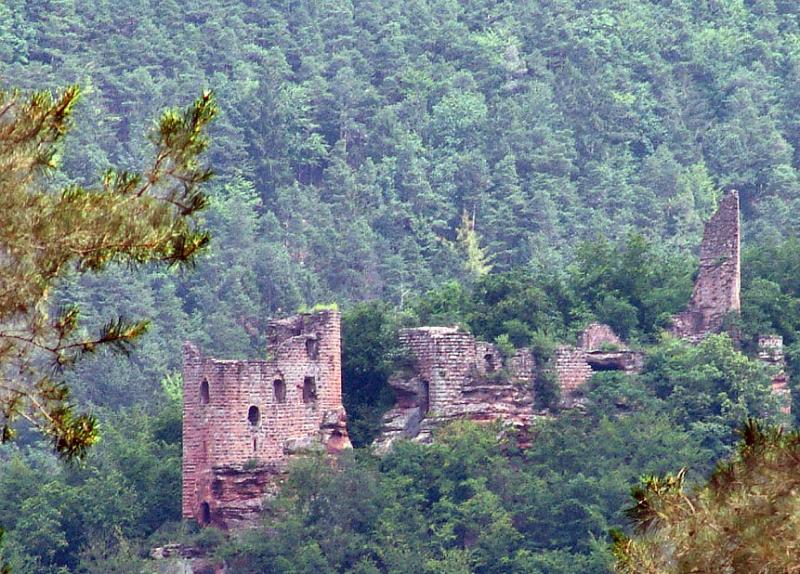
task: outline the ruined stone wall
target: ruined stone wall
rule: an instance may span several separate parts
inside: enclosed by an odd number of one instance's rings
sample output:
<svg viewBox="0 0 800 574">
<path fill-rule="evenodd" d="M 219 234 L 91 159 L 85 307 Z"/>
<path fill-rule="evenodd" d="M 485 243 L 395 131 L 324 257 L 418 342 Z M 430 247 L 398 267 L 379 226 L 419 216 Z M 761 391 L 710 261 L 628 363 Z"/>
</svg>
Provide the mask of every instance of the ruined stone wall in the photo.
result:
<svg viewBox="0 0 800 574">
<path fill-rule="evenodd" d="M 585 328 L 578 336 L 578 347 L 585 350 L 601 350 L 605 348 L 614 348 L 621 349 L 626 347 L 610 326 L 599 323 L 592 323 Z"/>
<path fill-rule="evenodd" d="M 227 526 L 239 519 L 245 520 L 260 509 L 261 499 L 272 478 L 282 471 L 292 453 L 317 444 L 333 451 L 349 446 L 341 397 L 341 346 L 340 317 L 337 311 L 320 312 L 269 323 L 267 356 L 266 360 L 246 361 L 221 360 L 205 357 L 194 345 L 184 345 L 183 476 L 183 517 Z"/>
<path fill-rule="evenodd" d="M 507 361 L 493 344 L 478 341 L 471 335 L 455 327 L 424 327 L 403 330 L 400 335 L 400 341 L 414 359 L 415 367 L 412 372 L 395 374 L 389 382 L 396 394 L 396 406 L 385 414 L 382 432 L 375 446 L 386 449 L 396 438 L 408 438 L 423 441 L 429 440 L 433 429 L 451 420 L 463 418 L 479 421 L 493 421 L 498 419 L 520 429 L 529 427 L 533 417 L 533 360 L 529 349 L 520 349 Z"/>
<path fill-rule="evenodd" d="M 417 375 L 420 380 L 420 395 L 424 401 L 425 391 L 424 385 L 427 385 L 428 405 L 428 413 L 433 416 L 442 415 L 459 399 L 464 381 L 471 369 L 476 366 L 476 341 L 471 335 L 456 328 L 431 327 L 429 328 L 403 330 L 400 335 L 401 344 L 410 352 L 415 359 L 417 367 Z"/>
<path fill-rule="evenodd" d="M 737 191 L 731 191 L 725 195 L 717 211 L 705 226 L 704 235 L 701 247 L 699 272 L 688 308 L 673 319 L 672 332 L 678 337 L 699 340 L 710 333 L 722 331 L 724 318 L 730 313 L 740 311 L 740 288 L 741 284 L 740 255 L 740 230 L 739 199 Z"/>
<path fill-rule="evenodd" d="M 556 349 L 554 363 L 561 396 L 560 407 L 571 408 L 580 404 L 586 384 L 596 371 L 611 370 L 633 373 L 638 372 L 643 365 L 644 355 L 640 352 L 630 350 L 608 325 L 593 322 L 577 336 L 577 347 L 564 345 Z"/>
<path fill-rule="evenodd" d="M 582 389 L 594 373 L 587 361 L 587 351 L 583 349 L 569 346 L 561 346 L 556 349 L 555 356 L 555 367 L 561 398 L 561 407 L 570 408 L 576 405 L 581 394 Z"/>
</svg>

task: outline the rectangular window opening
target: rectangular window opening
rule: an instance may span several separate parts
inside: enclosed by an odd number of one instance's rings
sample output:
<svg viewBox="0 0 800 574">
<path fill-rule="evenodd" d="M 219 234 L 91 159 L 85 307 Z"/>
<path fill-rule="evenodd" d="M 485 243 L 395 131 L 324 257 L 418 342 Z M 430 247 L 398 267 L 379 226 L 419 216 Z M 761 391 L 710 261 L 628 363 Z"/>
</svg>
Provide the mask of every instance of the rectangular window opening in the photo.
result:
<svg viewBox="0 0 800 574">
<path fill-rule="evenodd" d="M 317 399 L 317 389 L 315 379 L 314 377 L 305 377 L 303 387 L 303 401 L 306 403 L 315 402 Z"/>
</svg>

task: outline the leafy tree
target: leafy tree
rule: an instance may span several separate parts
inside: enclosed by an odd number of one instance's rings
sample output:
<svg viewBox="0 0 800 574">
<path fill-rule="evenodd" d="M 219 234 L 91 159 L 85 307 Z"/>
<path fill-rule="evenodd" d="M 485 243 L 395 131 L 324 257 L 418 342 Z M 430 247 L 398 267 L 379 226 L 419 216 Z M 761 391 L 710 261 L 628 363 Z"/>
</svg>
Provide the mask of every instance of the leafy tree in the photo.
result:
<svg viewBox="0 0 800 574">
<path fill-rule="evenodd" d="M 401 351 L 398 346 L 397 319 L 385 304 L 374 302 L 360 304 L 345 312 L 342 317 L 343 341 L 343 362 L 342 366 L 343 386 L 343 402 L 348 415 L 348 432 L 355 447 L 367 446 L 375 439 L 380 428 L 382 413 L 394 404 L 394 394 L 387 384 L 388 379 L 401 365 Z"/>
<path fill-rule="evenodd" d="M 726 454 L 734 440 L 736 430 L 744 418 L 751 416 L 769 417 L 774 420 L 780 419 L 780 399 L 772 394 L 769 373 L 766 365 L 757 360 L 750 359 L 735 349 L 728 335 L 710 335 L 696 345 L 668 337 L 661 345 L 650 350 L 642 376 L 645 383 L 659 397 L 667 402 L 671 418 L 691 432 L 704 437 L 704 444 L 720 455 Z"/>
</svg>

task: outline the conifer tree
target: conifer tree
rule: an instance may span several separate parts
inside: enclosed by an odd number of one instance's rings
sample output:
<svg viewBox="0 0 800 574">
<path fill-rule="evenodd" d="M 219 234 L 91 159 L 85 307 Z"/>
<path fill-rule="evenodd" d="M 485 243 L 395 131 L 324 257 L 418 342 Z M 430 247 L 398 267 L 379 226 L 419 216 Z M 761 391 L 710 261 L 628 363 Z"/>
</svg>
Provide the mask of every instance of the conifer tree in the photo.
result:
<svg viewBox="0 0 800 574">
<path fill-rule="evenodd" d="M 209 242 L 208 234 L 192 218 L 207 202 L 198 186 L 210 178 L 212 172 L 197 159 L 209 144 L 203 130 L 217 112 L 212 95 L 206 92 L 184 112 L 166 110 L 150 135 L 155 151 L 152 163 L 140 173 L 108 170 L 97 187 L 89 188 L 73 185 L 55 190 L 52 183 L 63 148 L 63 141 L 71 126 L 71 114 L 80 95 L 79 87 L 69 87 L 56 96 L 41 91 L 27 96 L 17 91 L 0 91 L 0 442 L 14 438 L 14 425 L 22 418 L 45 434 L 63 457 L 81 456 L 96 439 L 96 421 L 92 415 L 75 413 L 62 373 L 82 357 L 105 345 L 126 351 L 133 340 L 147 329 L 147 321 L 111 318 L 99 333 L 89 334 L 79 325 L 80 310 L 75 304 L 55 308 L 52 295 L 59 284 L 74 274 L 99 272 L 113 263 L 141 264 L 151 262 L 174 264 L 189 262 Z"/>
<path fill-rule="evenodd" d="M 795 430 L 786 433 L 782 427 L 765 425 L 749 418 L 741 430 L 741 440 L 736 455 L 730 460 L 719 464 L 707 484 L 691 493 L 685 484 L 685 469 L 665 477 L 645 477 L 632 493 L 636 503 L 628 512 L 636 527 L 636 534 L 632 539 L 617 531 L 612 532 L 618 573 L 623 574 L 678 574 L 696 572 L 784 574 L 796 571 L 800 540 L 796 526 L 800 515 L 800 503 L 796 494 L 800 481 L 797 463 L 800 452 L 800 434 Z"/>
</svg>

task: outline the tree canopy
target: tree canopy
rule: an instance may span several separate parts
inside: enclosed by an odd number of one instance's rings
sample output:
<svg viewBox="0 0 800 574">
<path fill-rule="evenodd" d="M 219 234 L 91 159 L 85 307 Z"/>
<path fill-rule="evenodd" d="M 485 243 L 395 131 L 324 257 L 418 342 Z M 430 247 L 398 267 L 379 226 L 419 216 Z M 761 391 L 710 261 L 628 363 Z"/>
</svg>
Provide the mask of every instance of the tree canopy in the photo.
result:
<svg viewBox="0 0 800 574">
<path fill-rule="evenodd" d="M 649 476 L 633 492 L 636 502 L 629 512 L 637 527 L 637 534 L 632 538 L 616 533 L 615 551 L 619 572 L 634 574 L 673 574 L 708 571 L 723 574 L 741 572 L 786 573 L 797 567 L 798 544 L 796 523 L 800 511 L 796 494 L 798 483 L 797 463 L 800 440 L 797 431 L 785 432 L 781 427 L 765 425 L 751 419 L 741 428 L 741 441 L 734 457 L 720 463 L 706 485 L 692 491 L 686 487 L 685 470 L 663 477 Z"/>
</svg>

